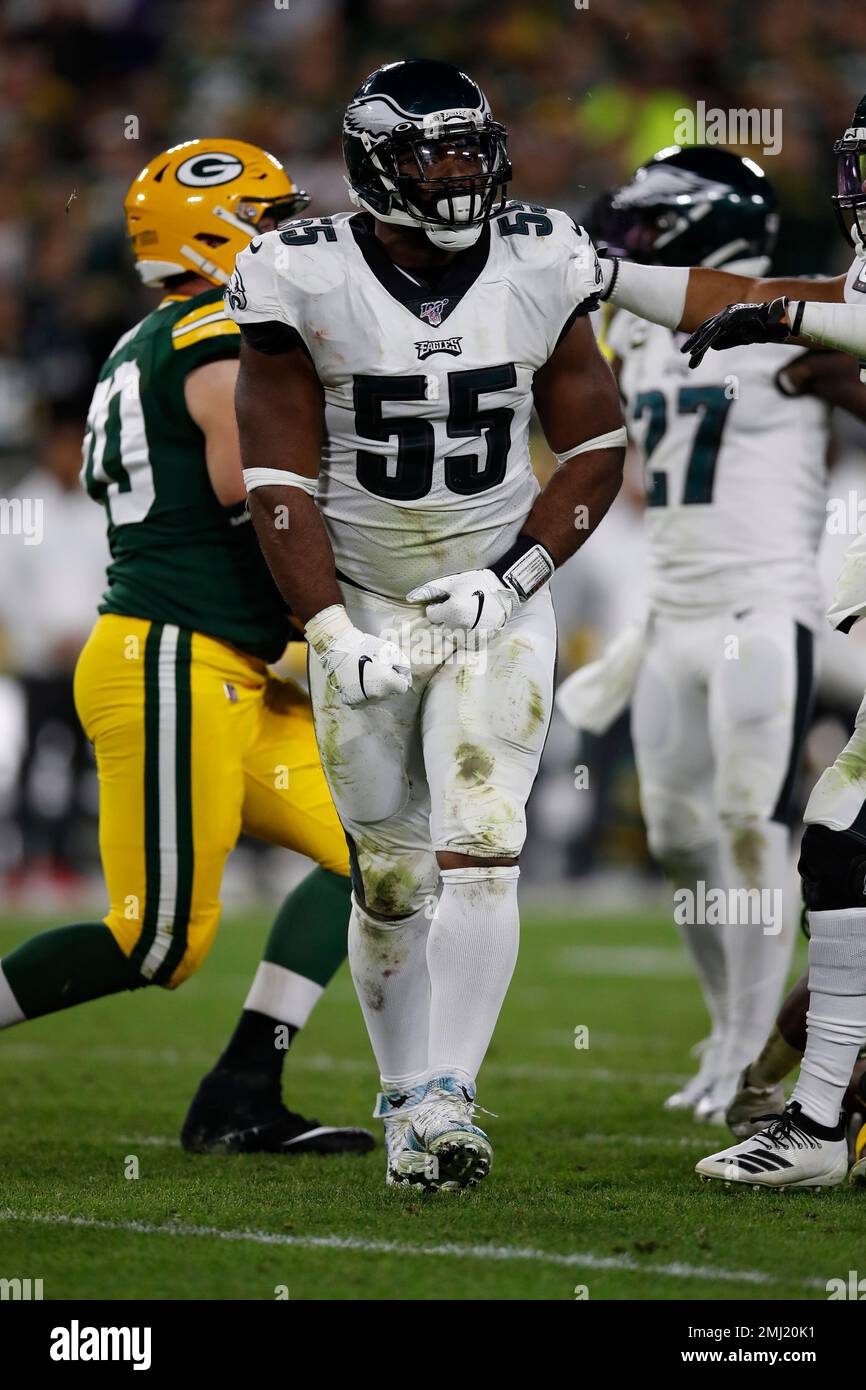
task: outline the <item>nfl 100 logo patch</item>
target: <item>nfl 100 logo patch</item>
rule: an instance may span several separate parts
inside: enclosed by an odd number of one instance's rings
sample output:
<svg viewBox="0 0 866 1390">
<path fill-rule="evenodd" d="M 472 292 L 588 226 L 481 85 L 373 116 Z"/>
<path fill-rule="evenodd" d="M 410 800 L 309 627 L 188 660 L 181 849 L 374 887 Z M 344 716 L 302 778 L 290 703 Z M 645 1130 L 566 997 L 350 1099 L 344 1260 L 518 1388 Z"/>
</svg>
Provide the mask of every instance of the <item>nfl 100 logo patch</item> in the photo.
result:
<svg viewBox="0 0 866 1390">
<path fill-rule="evenodd" d="M 419 315 L 421 319 L 426 321 L 432 326 L 438 326 L 442 321 L 444 311 L 449 302 L 448 297 L 422 303 Z"/>
</svg>

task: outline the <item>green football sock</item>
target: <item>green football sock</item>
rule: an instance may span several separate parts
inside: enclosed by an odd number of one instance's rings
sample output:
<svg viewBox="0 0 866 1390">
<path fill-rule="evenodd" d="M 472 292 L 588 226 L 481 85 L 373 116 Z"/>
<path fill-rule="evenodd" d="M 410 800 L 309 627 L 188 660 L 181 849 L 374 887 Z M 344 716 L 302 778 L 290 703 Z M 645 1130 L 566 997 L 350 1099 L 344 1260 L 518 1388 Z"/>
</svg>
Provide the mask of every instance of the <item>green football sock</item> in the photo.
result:
<svg viewBox="0 0 866 1390">
<path fill-rule="evenodd" d="M 307 875 L 288 896 L 276 915 L 263 952 L 263 959 L 286 968 L 324 988 L 347 956 L 348 923 L 351 907 L 351 887 L 349 879 L 321 868 L 316 868 Z"/>
<path fill-rule="evenodd" d="M 142 987 L 148 983 L 129 962 L 103 922 L 89 922 L 64 926 L 37 934 L 8 953 L 0 963 L 0 1028 L 21 1021 L 20 1015 L 30 1019 L 124 990 Z M 4 978 L 8 991 L 1 989 Z"/>
<path fill-rule="evenodd" d="M 303 1025 L 319 996 L 346 956 L 351 887 L 348 879 L 317 867 L 290 893 L 277 914 L 239 1023 L 216 1066 L 225 1069 L 266 1072 L 275 1082 L 279 1077 L 288 1044 Z"/>
</svg>

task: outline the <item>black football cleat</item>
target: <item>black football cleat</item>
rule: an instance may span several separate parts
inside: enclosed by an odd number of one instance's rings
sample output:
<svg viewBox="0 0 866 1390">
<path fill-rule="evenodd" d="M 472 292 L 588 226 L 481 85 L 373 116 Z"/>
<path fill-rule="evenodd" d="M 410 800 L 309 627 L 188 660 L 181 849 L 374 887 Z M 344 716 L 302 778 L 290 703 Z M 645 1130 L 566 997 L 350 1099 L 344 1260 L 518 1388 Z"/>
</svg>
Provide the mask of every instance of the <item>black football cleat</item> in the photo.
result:
<svg viewBox="0 0 866 1390">
<path fill-rule="evenodd" d="M 324 1126 L 289 1110 L 281 1101 L 279 1090 L 270 1079 L 256 1074 L 214 1070 L 203 1078 L 192 1101 L 181 1132 L 181 1145 L 187 1152 L 234 1154 L 270 1153 L 290 1155 L 308 1153 L 326 1155 L 347 1153 L 362 1154 L 374 1149 L 374 1136 L 364 1128 Z"/>
</svg>

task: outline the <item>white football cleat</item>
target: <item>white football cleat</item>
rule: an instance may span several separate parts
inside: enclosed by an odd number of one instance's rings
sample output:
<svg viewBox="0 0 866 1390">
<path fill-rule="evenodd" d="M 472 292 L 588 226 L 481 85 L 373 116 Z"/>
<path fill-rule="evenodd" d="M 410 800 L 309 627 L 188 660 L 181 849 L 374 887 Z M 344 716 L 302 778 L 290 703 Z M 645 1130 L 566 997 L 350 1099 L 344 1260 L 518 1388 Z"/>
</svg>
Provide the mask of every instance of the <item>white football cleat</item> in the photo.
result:
<svg viewBox="0 0 866 1390">
<path fill-rule="evenodd" d="M 694 1108 L 694 1120 L 707 1124 L 724 1127 L 726 1120 L 726 1112 L 737 1091 L 739 1077 L 739 1073 L 719 1073 L 708 1090 Z M 761 1113 L 764 1121 L 771 1112 L 765 1108 Z"/>
<path fill-rule="evenodd" d="M 453 1189 L 473 1186 L 487 1176 L 492 1165 L 493 1151 L 489 1138 L 473 1121 L 475 1106 L 475 1089 L 453 1076 L 443 1075 L 429 1081 L 424 1099 L 412 1113 L 409 1140 L 411 1150 L 434 1157 L 438 1166 L 435 1179 L 428 1180 L 428 1184 L 439 1189 Z M 398 1163 L 398 1169 L 402 1169 L 405 1158 Z"/>
<path fill-rule="evenodd" d="M 745 1139 L 759 1132 L 766 1124 L 768 1115 L 781 1115 L 785 1107 L 784 1083 L 780 1082 L 770 1088 L 751 1085 L 748 1078 L 750 1068 L 746 1067 L 740 1075 L 736 1092 L 725 1113 L 725 1122 L 737 1138 Z"/>
<path fill-rule="evenodd" d="M 415 1182 L 431 1187 L 438 1176 L 438 1161 L 411 1143 L 412 1116 L 426 1093 L 426 1085 L 421 1083 L 407 1091 L 388 1089 L 378 1094 L 373 1116 L 383 1120 L 386 1155 L 386 1185 L 403 1185 Z"/>
<path fill-rule="evenodd" d="M 664 1102 L 663 1109 L 670 1111 L 693 1110 L 707 1092 L 715 1079 L 721 1047 L 721 1038 L 712 1035 L 693 1046 L 690 1054 L 701 1058 L 698 1072 L 682 1088 L 671 1095 Z"/>
<path fill-rule="evenodd" d="M 844 1119 L 832 1128 L 821 1125 L 806 1116 L 797 1102 L 790 1102 L 779 1117 L 766 1117 L 770 1122 L 755 1135 L 700 1161 L 695 1170 L 701 1177 L 726 1183 L 779 1188 L 817 1188 L 835 1186 L 845 1181 L 848 1171 L 848 1151 Z"/>
</svg>

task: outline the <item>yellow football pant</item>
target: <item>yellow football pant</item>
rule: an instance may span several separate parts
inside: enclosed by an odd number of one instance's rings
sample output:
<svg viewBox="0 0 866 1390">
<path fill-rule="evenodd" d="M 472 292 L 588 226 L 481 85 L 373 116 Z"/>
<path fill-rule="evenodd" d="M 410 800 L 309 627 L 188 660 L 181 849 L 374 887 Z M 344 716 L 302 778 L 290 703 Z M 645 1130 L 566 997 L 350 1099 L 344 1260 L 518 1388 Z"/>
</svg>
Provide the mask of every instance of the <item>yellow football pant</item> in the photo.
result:
<svg viewBox="0 0 866 1390">
<path fill-rule="evenodd" d="M 123 951 L 152 983 L 175 987 L 189 977 L 204 960 L 215 936 L 220 914 L 219 893 L 224 864 L 242 830 L 257 838 L 298 851 L 332 872 L 348 875 L 347 847 L 319 761 L 309 700 L 299 685 L 270 679 L 263 664 L 208 636 L 171 625 L 116 615 L 101 616 L 81 653 L 75 675 L 75 701 L 84 730 L 95 747 L 100 787 L 100 851 L 111 904 L 105 921 Z"/>
</svg>

